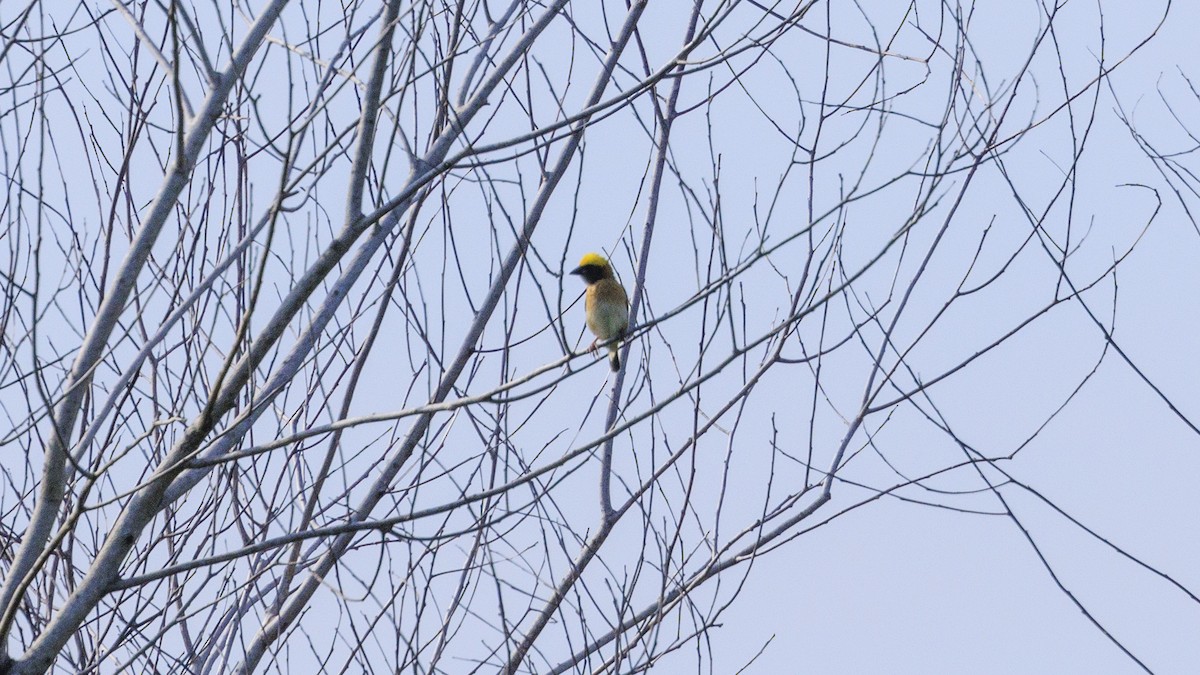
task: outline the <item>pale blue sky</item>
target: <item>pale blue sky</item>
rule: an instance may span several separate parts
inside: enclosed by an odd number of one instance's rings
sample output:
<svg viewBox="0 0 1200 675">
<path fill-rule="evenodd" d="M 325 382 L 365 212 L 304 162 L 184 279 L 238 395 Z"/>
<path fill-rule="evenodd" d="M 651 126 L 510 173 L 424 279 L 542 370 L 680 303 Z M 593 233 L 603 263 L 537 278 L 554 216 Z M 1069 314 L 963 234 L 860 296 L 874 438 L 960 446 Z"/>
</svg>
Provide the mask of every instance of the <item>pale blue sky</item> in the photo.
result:
<svg viewBox="0 0 1200 675">
<path fill-rule="evenodd" d="M 732 673 L 756 657 L 749 673 L 1142 673 L 1081 615 L 973 469 L 963 468 L 864 505 L 810 532 L 804 530 L 900 481 L 962 461 L 964 450 L 923 416 L 942 414 L 957 438 L 987 456 L 1019 455 L 1000 466 L 1086 526 L 1196 594 L 1200 589 L 1200 439 L 1105 342 L 1080 303 L 1065 302 L 911 404 L 870 417 L 853 439 L 830 502 L 795 530 L 801 535 L 697 593 L 696 601 L 721 604 L 741 592 L 706 639 L 665 657 L 659 671 Z M 1117 273 L 1115 339 L 1138 368 L 1193 422 L 1199 421 L 1200 235 L 1117 115 L 1118 102 L 1140 133 L 1164 153 L 1196 148 L 1160 98 L 1163 92 L 1192 133 L 1200 132 L 1200 103 L 1183 78 L 1198 82 L 1200 4 L 1176 0 L 1161 32 L 1102 85 L 1071 211 L 1060 201 L 1041 223 L 1048 236 L 1080 246 L 1066 264 L 1074 281 L 1090 281 L 1137 241 Z M 639 323 L 672 311 L 704 285 L 711 259 L 747 260 L 762 236 L 772 245 L 808 224 L 809 178 L 791 140 L 813 142 L 826 42 L 794 30 L 712 103 L 677 120 L 672 139 L 673 168 L 665 183 Z M 654 535 L 669 530 L 686 491 L 693 498 L 683 527 L 687 570 L 813 476 L 802 464 L 811 444 L 816 472 L 828 465 L 859 404 L 883 332 L 870 324 L 822 362 L 820 392 L 808 365 L 777 367 L 756 386 L 745 407 L 726 415 L 617 528 L 571 602 L 584 606 L 592 636 L 611 619 L 612 585 L 640 571 L 633 609 L 658 597 Z M 1034 213 L 1045 207 L 1072 161 L 1071 119 L 1063 111 L 1035 128 L 994 162 L 982 164 L 892 335 L 903 349 L 919 337 L 966 274 L 968 288 L 1007 268 L 1000 282 L 959 299 L 907 356 L 897 386 L 926 381 L 984 348 L 1056 296 L 1060 272 L 1039 245 L 1008 181 Z M 587 251 L 605 251 L 630 287 L 644 220 L 652 109 L 645 96 L 587 130 L 583 149 L 547 207 L 531 256 L 477 345 L 482 355 L 455 394 L 476 394 L 560 357 L 559 326 L 575 350 L 586 346 L 578 279 L 563 275 Z M 427 343 L 443 361 L 452 357 L 539 184 L 537 155 L 487 166 L 489 183 L 467 168 L 451 172 L 418 220 L 415 252 L 349 414 L 393 411 L 426 401 L 439 369 L 423 367 Z M 828 99 L 849 98 L 850 111 L 831 113 L 821 131 L 820 148 L 839 151 L 817 165 L 811 207 L 819 219 L 861 178 L 860 191 L 920 165 L 949 94 L 948 56 L 930 50 L 902 3 L 874 0 L 860 5 L 899 58 L 885 59 L 889 112 L 873 147 L 879 118 L 854 108 L 875 99 L 870 50 L 833 46 Z M 1087 536 L 1035 496 L 1010 484 L 999 491 L 1062 582 L 1101 624 L 1157 674 L 1200 673 L 1200 605 L 1162 579 Z M 806 251 L 800 239 L 740 276 L 730 289 L 667 320 L 632 344 L 622 413 L 638 415 L 729 354 L 734 345 L 769 332 L 786 312 Z M 1153 31 L 1161 3 L 1069 1 L 1055 24 L 1058 49 L 1040 50 L 1002 129 L 1016 131 L 1053 108 L 1096 76 L 1101 10 L 1109 65 Z M 597 524 L 597 461 L 591 457 L 555 473 L 553 508 L 506 519 L 494 573 L 523 593 L 543 595 Z M 611 377 L 587 357 L 555 388 L 502 408 L 501 473 L 543 465 L 601 434 Z M 378 518 L 455 499 L 460 489 L 480 489 L 494 405 L 439 416 Z M 880 302 L 887 322 L 966 177 L 959 171 L 935 191 L 940 201 L 910 235 L 832 304 L 825 329 L 816 314 L 799 325 L 805 348 L 844 337 Z M 309 402 L 345 386 L 319 369 L 351 360 L 392 263 L 378 254 L 360 285 L 365 307 L 342 308 L 314 358 L 256 431 L 258 443 L 335 414 Z M 764 354 L 760 348 L 660 413 L 614 443 L 618 499 L 733 395 Z M 328 173 L 301 188 L 308 200 L 282 220 L 263 295 L 265 317 L 342 222 L 347 160 L 332 152 Z M 816 227 L 818 252 L 833 248 L 824 235 L 839 231 L 838 263 L 819 267 L 822 283 L 869 260 L 902 227 L 924 183 L 912 175 L 862 198 Z M 1010 87 L 1040 26 L 1036 1 L 979 2 L 967 31 L 983 69 L 976 98 L 955 105 L 979 113 L 983 94 Z M 347 555 L 338 593 L 316 595 L 307 628 L 344 650 L 348 624 L 399 601 L 360 590 L 383 558 L 402 569 L 407 548 L 394 542 Z M 260 216 L 279 177 L 266 152 L 247 162 L 248 203 L 232 200 L 232 179 L 187 224 L 173 223 L 158 247 L 165 256 L 185 234 L 218 251 L 217 224 Z M 55 160 L 78 177 L 46 186 L 47 201 L 73 204 L 75 220 L 50 218 L 49 232 L 70 224 L 99 239 L 109 203 L 97 206 L 92 181 L 104 184 L 112 167 L 73 144 L 85 142 L 63 131 Z M 559 19 L 530 68 L 576 109 L 595 76 L 596 54 Z M 347 430 L 343 471 L 326 487 L 332 521 L 359 491 L 410 421 Z M 104 60 L 83 49 L 67 86 L 106 148 L 124 121 Z M 305 87 L 290 90 L 284 66 L 313 69 L 311 62 L 273 47 L 255 84 L 259 106 L 238 108 L 270 127 L 309 103 Z M 494 98 L 481 142 L 496 142 L 560 118 L 545 84 L 534 80 L 531 115 L 514 93 Z M 158 131 L 159 149 L 134 152 L 129 193 L 118 200 L 117 228 L 128 227 L 158 188 L 169 135 Z M 494 636 L 494 589 L 480 576 L 450 660 L 455 665 L 488 656 L 492 646 L 461 635 Z M 683 30 L 680 3 L 653 2 L 643 24 L 647 61 L 655 67 L 673 54 Z M 267 455 L 241 480 L 249 492 L 293 489 L 287 461 L 320 463 L 316 444 Z M 88 303 L 67 293 L 38 337 L 49 352 L 74 350 Z M 830 31 L 843 42 L 868 45 L 873 37 L 852 3 L 822 3 L 804 23 L 820 33 L 831 5 Z M 346 83 L 307 142 L 318 149 L 358 115 L 358 94 Z M 624 2 L 574 3 L 573 18 L 598 43 L 625 11 Z M 731 78 L 724 65 L 688 76 L 679 101 L 690 108 Z M 420 580 L 436 592 L 453 590 L 462 551 L 449 547 Z M 231 335 L 232 282 L 205 310 L 218 337 Z M 1108 278 L 1082 296 L 1101 322 L 1112 324 L 1114 285 Z M 555 623 L 543 646 L 547 663 L 557 663 L 579 645 Z M 719 157 L 721 241 L 699 213 L 713 194 Z M 759 16 L 744 3 L 717 36 L 733 40 Z M 641 75 L 641 54 L 631 51 L 608 94 Z M 397 152 L 380 181 L 384 193 L 402 184 L 407 169 Z M 190 496 L 195 503 L 228 496 L 223 473 Z M 145 314 L 157 318 L 177 297 L 146 290 Z M 306 7 L 292 6 L 277 34 L 295 40 Z M 333 28 L 306 47 L 326 59 L 342 36 Z M 1090 110 L 1094 87 L 1071 104 L 1077 133 Z M 408 525 L 414 534 L 432 535 L 445 523 L 428 518 Z M 333 27 L 341 10 L 330 3 L 312 11 Z M 420 137 L 431 116 L 421 109 L 406 132 Z M 25 395 L 9 387 L 0 400 L 19 411 Z M 149 117 L 167 130 L 172 116 L 164 102 Z M 49 256 L 42 264 L 47 279 L 69 260 Z M 746 67 L 761 54 L 750 48 L 729 65 Z M 136 482 L 145 464 L 134 464 L 116 479 Z M 1087 382 L 1051 422 L 1040 427 L 1086 377 Z M 135 43 L 114 19 L 113 43 Z M 204 167 L 229 178 L 233 165 L 214 161 Z M 256 120 L 244 128 L 251 145 L 262 140 Z M 693 55 L 698 65 L 717 51 L 710 43 Z M 987 243 L 969 275 L 970 261 L 985 230 Z M 185 200 L 205 202 L 197 179 Z M 114 359 L 142 339 L 133 331 Z M 71 119 L 52 97 L 54 120 Z M 794 337 L 784 355 L 802 356 Z M 449 524 L 471 525 L 460 511 Z"/>
</svg>

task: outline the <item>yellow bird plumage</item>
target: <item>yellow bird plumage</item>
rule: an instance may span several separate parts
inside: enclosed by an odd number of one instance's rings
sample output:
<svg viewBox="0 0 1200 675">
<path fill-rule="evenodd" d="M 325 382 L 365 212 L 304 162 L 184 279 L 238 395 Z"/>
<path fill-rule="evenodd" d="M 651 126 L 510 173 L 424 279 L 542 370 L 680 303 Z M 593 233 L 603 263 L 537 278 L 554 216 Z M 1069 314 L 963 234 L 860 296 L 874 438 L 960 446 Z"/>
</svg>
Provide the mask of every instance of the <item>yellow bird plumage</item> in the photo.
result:
<svg viewBox="0 0 1200 675">
<path fill-rule="evenodd" d="M 610 264 L 605 258 L 595 253 L 587 253 L 581 260 L 578 267 L 571 272 L 582 277 L 587 284 L 585 295 L 585 309 L 587 325 L 596 338 L 589 349 L 594 351 L 598 342 L 613 340 L 607 344 L 611 369 L 615 372 L 621 368 L 619 355 L 620 341 L 614 339 L 622 336 L 628 327 L 628 298 L 625 290 L 615 277 Z"/>
</svg>

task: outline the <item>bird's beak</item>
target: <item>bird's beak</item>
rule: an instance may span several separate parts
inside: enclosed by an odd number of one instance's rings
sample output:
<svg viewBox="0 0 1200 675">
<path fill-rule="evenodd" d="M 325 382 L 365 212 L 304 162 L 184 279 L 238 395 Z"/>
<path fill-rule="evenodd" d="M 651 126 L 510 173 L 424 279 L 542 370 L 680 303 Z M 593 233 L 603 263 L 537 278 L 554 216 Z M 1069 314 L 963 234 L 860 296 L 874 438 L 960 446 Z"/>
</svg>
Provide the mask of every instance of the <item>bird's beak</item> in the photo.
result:
<svg viewBox="0 0 1200 675">
<path fill-rule="evenodd" d="M 569 274 L 576 275 L 582 274 L 583 270 L 583 266 L 580 266 L 570 272 Z"/>
</svg>

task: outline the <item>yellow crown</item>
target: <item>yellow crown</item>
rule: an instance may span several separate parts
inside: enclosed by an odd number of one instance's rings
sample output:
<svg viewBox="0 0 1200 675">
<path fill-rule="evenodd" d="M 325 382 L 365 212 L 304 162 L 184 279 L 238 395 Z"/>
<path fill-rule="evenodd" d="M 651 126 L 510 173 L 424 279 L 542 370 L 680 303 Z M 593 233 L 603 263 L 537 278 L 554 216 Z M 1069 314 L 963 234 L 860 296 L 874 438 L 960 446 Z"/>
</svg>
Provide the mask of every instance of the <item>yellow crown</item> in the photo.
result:
<svg viewBox="0 0 1200 675">
<path fill-rule="evenodd" d="M 578 267 L 593 265 L 601 267 L 607 267 L 609 263 L 605 258 L 595 253 L 587 253 L 581 260 Z"/>
</svg>

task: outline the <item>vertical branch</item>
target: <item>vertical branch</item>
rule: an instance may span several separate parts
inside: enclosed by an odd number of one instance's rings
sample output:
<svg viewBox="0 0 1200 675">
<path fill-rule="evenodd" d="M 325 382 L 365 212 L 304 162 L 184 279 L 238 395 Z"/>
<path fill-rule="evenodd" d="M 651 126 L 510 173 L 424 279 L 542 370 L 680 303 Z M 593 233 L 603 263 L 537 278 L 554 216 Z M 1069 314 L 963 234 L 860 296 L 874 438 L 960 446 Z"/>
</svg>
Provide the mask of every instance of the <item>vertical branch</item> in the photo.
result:
<svg viewBox="0 0 1200 675">
<path fill-rule="evenodd" d="M 389 0 L 384 15 L 372 70 L 364 96 L 357 134 L 357 144 L 349 180 L 345 219 L 347 227 L 353 227 L 362 217 L 362 205 L 367 173 L 371 164 L 376 129 L 378 125 L 381 93 L 386 76 L 400 5 L 399 0 Z"/>
<path fill-rule="evenodd" d="M 669 148 L 671 128 L 677 116 L 677 106 L 683 78 L 673 77 L 665 111 L 657 114 L 658 131 L 655 140 L 656 154 L 650 184 L 642 241 L 638 251 L 638 265 L 629 311 L 631 327 L 636 320 L 642 301 L 646 273 L 650 256 L 650 248 L 658 215 L 661 190 Z M 604 444 L 601 455 L 600 486 L 600 500 L 602 520 L 606 522 L 612 520 L 615 515 L 613 510 L 611 492 L 612 455 L 615 438 L 610 438 Z M 626 365 L 618 371 L 613 385 L 606 417 L 605 429 L 612 429 L 616 423 L 620 412 L 620 400 L 632 341 L 626 340 L 621 348 L 621 363 Z M 692 12 L 685 33 L 684 44 L 690 44 L 694 38 L 703 0 L 694 0 Z M 680 73 L 684 67 L 681 63 L 676 71 Z"/>
</svg>

